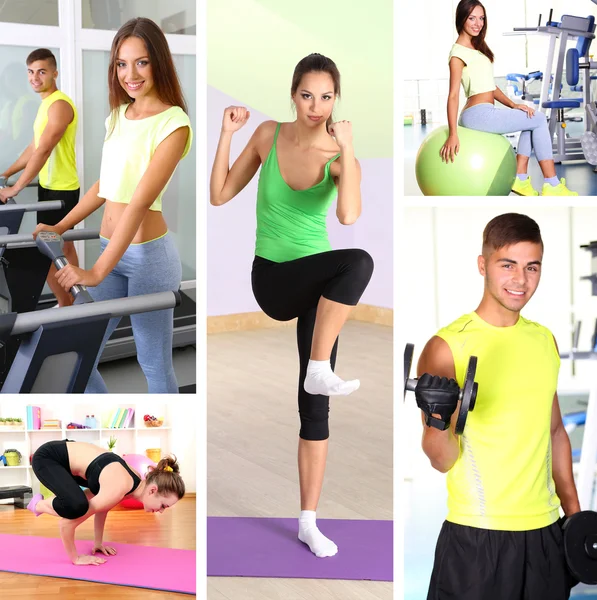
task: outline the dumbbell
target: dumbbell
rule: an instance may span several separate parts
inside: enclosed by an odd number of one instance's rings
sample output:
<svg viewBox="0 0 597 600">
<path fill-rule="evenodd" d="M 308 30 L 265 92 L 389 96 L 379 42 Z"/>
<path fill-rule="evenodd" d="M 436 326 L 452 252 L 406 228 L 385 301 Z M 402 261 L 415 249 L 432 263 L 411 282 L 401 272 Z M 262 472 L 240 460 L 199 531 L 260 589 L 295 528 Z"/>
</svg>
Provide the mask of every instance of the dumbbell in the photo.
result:
<svg viewBox="0 0 597 600">
<path fill-rule="evenodd" d="M 477 357 L 471 356 L 468 363 L 466 375 L 463 388 L 461 388 L 459 396 L 460 404 L 458 415 L 455 427 L 455 433 L 460 436 L 463 433 L 469 411 L 473 410 L 475 406 L 478 389 L 478 384 L 474 381 L 477 364 Z M 410 391 L 414 392 L 418 383 L 418 379 L 409 377 L 412 365 L 414 350 L 414 345 L 409 343 L 405 345 L 404 358 L 404 396 L 406 396 L 406 392 Z"/>
<path fill-rule="evenodd" d="M 578 581 L 591 585 L 597 584 L 597 512 L 591 511 L 582 511 L 571 516 L 563 523 L 564 552 L 569 570 Z"/>
</svg>

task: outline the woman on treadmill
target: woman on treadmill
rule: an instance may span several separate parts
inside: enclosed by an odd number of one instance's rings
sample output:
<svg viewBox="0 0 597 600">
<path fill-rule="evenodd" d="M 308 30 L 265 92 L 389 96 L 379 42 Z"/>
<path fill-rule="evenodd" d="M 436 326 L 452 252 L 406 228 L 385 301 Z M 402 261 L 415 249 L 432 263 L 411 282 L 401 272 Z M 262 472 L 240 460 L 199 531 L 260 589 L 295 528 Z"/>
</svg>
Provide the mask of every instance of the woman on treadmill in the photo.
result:
<svg viewBox="0 0 597 600">
<path fill-rule="evenodd" d="M 32 468 L 39 481 L 56 495 L 45 500 L 41 494 L 34 495 L 27 508 L 37 516 L 47 514 L 60 517 L 60 535 L 69 559 L 76 565 L 98 565 L 107 561 L 103 558 L 94 556 L 97 551 L 107 556 L 116 554 L 116 549 L 103 545 L 103 534 L 107 513 L 125 498 L 133 498 L 142 502 L 145 512 L 160 513 L 172 506 L 185 495 L 185 485 L 179 473 L 179 467 L 175 458 L 167 457 L 161 460 L 155 468 L 151 467 L 143 481 L 140 474 L 130 468 L 122 458 L 93 444 L 63 440 L 53 440 L 45 443 L 37 449 L 32 458 Z M 91 555 L 79 555 L 75 543 L 75 531 L 77 527 L 94 514 L 94 545 Z M 85 492 L 80 486 L 87 488 Z"/>
</svg>

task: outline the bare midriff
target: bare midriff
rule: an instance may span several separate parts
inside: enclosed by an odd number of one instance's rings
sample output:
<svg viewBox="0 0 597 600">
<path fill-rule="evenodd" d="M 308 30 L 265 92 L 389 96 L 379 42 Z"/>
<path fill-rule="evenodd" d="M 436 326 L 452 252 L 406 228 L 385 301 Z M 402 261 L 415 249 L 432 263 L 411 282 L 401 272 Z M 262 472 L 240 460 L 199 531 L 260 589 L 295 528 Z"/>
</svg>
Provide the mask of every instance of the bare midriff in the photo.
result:
<svg viewBox="0 0 597 600">
<path fill-rule="evenodd" d="M 469 97 L 463 109 L 464 110 L 471 107 L 479 104 L 488 103 L 494 104 L 494 92 L 492 91 L 490 92 L 486 92 L 474 95 Z"/>
<path fill-rule="evenodd" d="M 161 211 L 156 211 L 148 210 L 135 235 L 131 243 L 135 244 L 148 242 L 162 236 L 167 233 L 167 225 Z M 105 238 L 111 239 L 116 228 L 124 212 L 129 205 L 123 203 L 113 202 L 106 199 L 103 217 L 100 230 L 100 235 Z"/>
<path fill-rule="evenodd" d="M 73 443 L 67 442 L 67 450 L 69 458 L 70 468 L 72 474 L 80 477 L 85 478 L 86 471 L 90 463 L 96 458 L 105 452 L 106 452 L 94 445 L 87 443 L 75 442 Z"/>
</svg>

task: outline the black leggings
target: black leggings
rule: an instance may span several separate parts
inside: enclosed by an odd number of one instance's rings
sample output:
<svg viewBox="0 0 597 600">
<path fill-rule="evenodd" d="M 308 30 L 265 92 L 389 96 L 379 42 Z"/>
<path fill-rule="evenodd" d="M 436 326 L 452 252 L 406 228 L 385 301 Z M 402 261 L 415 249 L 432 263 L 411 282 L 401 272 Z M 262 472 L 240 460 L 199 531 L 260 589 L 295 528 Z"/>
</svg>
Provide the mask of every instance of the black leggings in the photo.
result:
<svg viewBox="0 0 597 600">
<path fill-rule="evenodd" d="M 37 449 L 32 458 L 32 467 L 36 476 L 42 484 L 55 494 L 52 505 L 57 514 L 67 519 L 76 519 L 86 515 L 89 505 L 88 500 L 80 485 L 85 486 L 87 482 L 82 478 L 75 476 L 71 473 L 66 440 L 53 440 L 45 443 Z"/>
<path fill-rule="evenodd" d="M 298 401 L 301 426 L 299 435 L 302 439 L 315 441 L 328 439 L 329 435 L 328 417 L 329 411 L 329 397 L 320 395 L 314 396 L 307 393 L 303 387 L 311 351 L 312 340 L 318 303 L 321 297 L 343 304 L 353 306 L 357 304 L 368 284 L 373 272 L 373 258 L 366 252 L 358 248 L 325 252 L 286 262 L 278 263 L 256 256 L 253 263 L 252 276 L 253 293 L 260 307 L 267 315 L 276 320 L 287 321 L 298 317 L 297 330 L 297 341 L 300 365 L 298 391 Z M 331 367 L 335 368 L 338 340 L 335 341 L 331 356 Z"/>
</svg>

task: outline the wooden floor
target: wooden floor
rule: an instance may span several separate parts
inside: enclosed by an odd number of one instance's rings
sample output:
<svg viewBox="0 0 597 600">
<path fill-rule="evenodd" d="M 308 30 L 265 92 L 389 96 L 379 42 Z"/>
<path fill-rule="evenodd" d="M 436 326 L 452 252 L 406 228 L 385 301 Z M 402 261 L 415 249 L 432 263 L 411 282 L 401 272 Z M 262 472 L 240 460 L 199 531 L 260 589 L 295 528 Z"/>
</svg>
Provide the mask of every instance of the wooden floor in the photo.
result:
<svg viewBox="0 0 597 600">
<path fill-rule="evenodd" d="M 298 517 L 299 510 L 297 460 L 298 419 L 296 394 L 298 366 L 294 327 L 208 335 L 208 514 L 214 516 L 253 516 Z M 392 328 L 350 320 L 344 328 L 340 341 L 336 371 L 340 377 L 361 379 L 361 388 L 351 396 L 332 398 L 330 414 L 330 449 L 324 489 L 318 512 L 319 518 L 376 519 L 392 519 Z M 286 579 L 208 578 L 208 600 L 391 600 L 393 584 L 380 582 Z"/>
<path fill-rule="evenodd" d="M 104 541 L 116 542 L 150 546 L 195 550 L 196 514 L 196 502 L 194 497 L 186 497 L 160 515 L 148 514 L 141 510 L 113 510 L 109 513 L 105 528 Z M 41 599 L 46 600 L 61 599 L 93 600 L 118 599 L 127 600 L 190 599 L 189 595 L 65 579 L 0 572 L 0 597 L 27 600 Z M 30 511 L 9 506 L 0 506 L 0 533 L 49 537 L 58 537 L 58 519 L 47 515 L 36 518 Z M 77 529 L 77 540 L 93 540 L 93 520 L 89 519 Z M 2 548 L 2 552 L 10 552 L 10 548 Z"/>
</svg>

